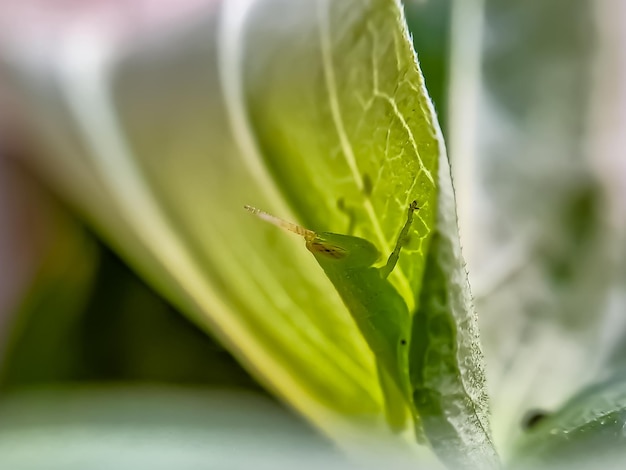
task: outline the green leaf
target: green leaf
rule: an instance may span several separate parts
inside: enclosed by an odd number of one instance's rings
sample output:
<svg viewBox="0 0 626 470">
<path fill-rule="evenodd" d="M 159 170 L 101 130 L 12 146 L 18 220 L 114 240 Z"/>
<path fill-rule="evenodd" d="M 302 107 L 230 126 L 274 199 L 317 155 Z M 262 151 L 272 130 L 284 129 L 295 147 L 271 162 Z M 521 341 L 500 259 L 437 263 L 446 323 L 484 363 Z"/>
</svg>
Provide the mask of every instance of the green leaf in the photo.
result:
<svg viewBox="0 0 626 470">
<path fill-rule="evenodd" d="M 420 206 L 414 236 L 391 275 L 391 281 L 404 297 L 411 311 L 415 306 L 415 295 L 419 290 L 435 210 L 437 161 L 440 150 L 436 124 L 400 11 L 393 1 L 350 2 L 302 2 L 296 7 L 288 0 L 272 0 L 259 5 L 258 14 L 263 16 L 251 25 L 246 34 L 248 44 L 258 44 L 261 39 L 269 46 L 264 53 L 251 48 L 245 59 L 244 76 L 251 123 L 271 175 L 304 225 L 315 230 L 354 234 L 373 242 L 385 258 L 391 252 L 411 201 L 416 199 Z M 300 26 L 297 47 L 286 49 L 280 54 L 272 53 L 293 38 L 293 31 L 278 27 L 268 33 L 269 16 L 275 11 L 296 11 L 313 20 Z M 258 70 L 272 72 L 258 75 Z"/>
<path fill-rule="evenodd" d="M 0 467 L 18 469 L 126 469 L 149 468 L 205 469 L 292 468 L 354 468 L 331 445 L 293 416 L 265 397 L 231 390 L 227 392 L 195 388 L 130 386 L 84 387 L 51 388 L 5 395 L 0 405 Z"/>
<path fill-rule="evenodd" d="M 490 438 L 482 361 L 475 320 L 459 247 L 453 195 L 448 166 L 438 133 L 438 127 L 409 43 L 401 30 L 397 31 L 398 16 L 383 2 L 370 2 L 370 7 L 361 13 L 349 2 L 334 2 L 329 14 L 312 3 L 304 14 L 319 18 L 319 24 L 301 30 L 304 53 L 299 49 L 287 50 L 285 54 L 251 55 L 245 64 L 251 121 L 273 175 L 305 225 L 312 228 L 344 233 L 353 226 L 355 234 L 374 242 L 382 253 L 389 253 L 409 202 L 416 198 L 421 206 L 415 239 L 400 256 L 400 268 L 393 271 L 391 280 L 404 296 L 410 310 L 415 309 L 419 295 L 430 234 L 435 221 L 438 157 L 442 155 L 443 175 L 439 177 L 445 191 L 438 221 L 438 241 L 429 254 L 431 272 L 426 273 L 427 291 L 422 293 L 421 307 L 416 314 L 413 341 L 416 349 L 412 360 L 416 365 L 414 387 L 427 388 L 441 398 L 438 402 L 418 408 L 419 415 L 429 416 L 424 429 L 432 445 L 442 457 L 454 463 L 483 464 L 497 462 Z M 264 20 L 247 32 L 252 44 L 263 38 L 276 44 L 271 50 L 289 41 L 289 31 L 278 28 L 270 33 Z M 449 326 L 438 338 L 431 334 L 433 317 Z M 446 297 L 445 308 L 434 311 L 431 304 L 442 289 Z M 286 10 L 287 1 L 275 1 L 278 10 Z M 322 65 L 307 59 L 321 53 Z M 271 74 L 257 76 L 254 70 L 272 70 Z M 302 190 L 309 187 L 320 188 L 314 192 Z M 438 432 L 443 425 L 450 433 Z M 429 361 L 425 371 L 423 361 Z"/>
<path fill-rule="evenodd" d="M 414 392 L 414 403 L 422 419 L 424 430 L 436 453 L 453 468 L 498 468 L 499 462 L 492 440 L 489 426 L 488 403 L 483 365 L 484 361 L 480 345 L 476 316 L 471 300 L 468 281 L 461 253 L 456 217 L 453 189 L 446 157 L 443 153 L 440 159 L 438 212 L 435 232 L 428 256 L 419 306 L 413 320 L 413 331 L 411 343 L 411 380 Z"/>
<path fill-rule="evenodd" d="M 97 229 L 141 274 L 202 327 L 215 333 L 258 379 L 345 447 L 360 443 L 363 436 L 391 437 L 382 420 L 383 405 L 372 356 L 337 295 L 301 243 L 262 227 L 242 209 L 245 203 L 253 203 L 289 218 L 290 213 L 255 146 L 246 115 L 240 66 L 247 24 L 255 24 L 251 10 L 227 2 L 203 12 L 195 23 L 175 32 L 163 31 L 136 49 L 116 49 L 111 38 L 94 35 L 64 38 L 57 54 L 29 56 L 27 46 L 3 51 L 18 98 L 42 149 L 33 164 L 87 217 Z M 300 22 L 316 24 L 316 18 L 299 16 L 294 4 L 292 12 Z M 267 47 L 263 41 L 252 45 L 259 54 Z M 299 23 L 291 24 L 291 35 L 299 37 Z"/>
<path fill-rule="evenodd" d="M 625 430 L 626 416 L 626 378 L 621 377 L 589 387 L 570 400 L 557 411 L 539 421 L 526 432 L 518 441 L 512 461 L 515 467 L 534 468 L 540 464 L 550 468 L 621 468 L 626 461 L 626 434 Z"/>
<path fill-rule="evenodd" d="M 425 435 L 440 456 L 455 465 L 467 453 L 467 464 L 493 465 L 496 460 L 488 432 L 482 358 L 458 242 L 452 185 L 440 132 L 408 35 L 400 4 L 391 0 L 312 1 L 263 0 L 223 2 L 180 31 L 167 31 L 131 49 L 97 35 L 68 37 L 54 62 L 42 62 L 37 78 L 18 60 L 12 68 L 28 77 L 17 84 L 55 164 L 42 157 L 37 163 L 141 273 L 202 326 L 216 333 L 261 381 L 344 446 L 406 441 L 388 432 L 383 420 L 385 405 L 372 354 L 333 287 L 300 241 L 270 227 L 261 226 L 241 208 L 249 203 L 315 230 L 349 233 L 371 240 L 385 257 L 390 253 L 412 199 L 420 203 L 412 235 L 389 279 L 416 317 L 412 336 L 424 346 L 413 350 L 413 386 L 437 396 L 427 403 L 419 402 L 416 433 L 421 434 L 420 415 L 426 416 Z M 50 98 L 38 76 L 53 81 L 61 93 Z M 433 317 L 448 328 L 430 332 Z"/>
</svg>

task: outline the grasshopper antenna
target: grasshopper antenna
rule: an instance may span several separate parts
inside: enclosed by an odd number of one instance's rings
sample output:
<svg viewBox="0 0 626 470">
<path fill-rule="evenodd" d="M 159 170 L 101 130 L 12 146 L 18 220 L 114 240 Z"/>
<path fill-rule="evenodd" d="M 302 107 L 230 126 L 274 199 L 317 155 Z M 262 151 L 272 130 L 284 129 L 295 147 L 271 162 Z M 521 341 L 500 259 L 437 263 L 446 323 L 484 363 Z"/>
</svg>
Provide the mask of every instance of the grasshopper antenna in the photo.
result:
<svg viewBox="0 0 626 470">
<path fill-rule="evenodd" d="M 394 250 L 390 255 L 385 266 L 381 268 L 381 275 L 383 278 L 387 278 L 395 266 L 399 258 L 400 252 L 403 245 L 405 243 L 408 236 L 413 219 L 414 212 L 420 209 L 418 205 L 417 201 L 413 201 L 408 208 L 407 219 L 398 237 Z"/>
<path fill-rule="evenodd" d="M 248 205 L 244 205 L 245 209 L 263 220 L 286 230 L 297 234 L 303 237 L 308 242 L 309 242 L 316 238 L 317 234 L 310 230 L 296 224 L 288 222 L 259 209 Z"/>
</svg>

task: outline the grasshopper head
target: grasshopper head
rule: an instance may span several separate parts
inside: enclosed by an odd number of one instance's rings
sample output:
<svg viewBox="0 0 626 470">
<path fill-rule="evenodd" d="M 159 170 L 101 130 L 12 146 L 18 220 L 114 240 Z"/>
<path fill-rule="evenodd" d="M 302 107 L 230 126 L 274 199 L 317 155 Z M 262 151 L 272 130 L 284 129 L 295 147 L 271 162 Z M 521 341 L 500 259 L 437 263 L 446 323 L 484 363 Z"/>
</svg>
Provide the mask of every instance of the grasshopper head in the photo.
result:
<svg viewBox="0 0 626 470">
<path fill-rule="evenodd" d="M 332 263 L 337 265 L 342 264 L 348 267 L 368 267 L 373 265 L 379 258 L 379 252 L 373 244 L 366 240 L 358 237 L 325 232 L 319 234 L 311 240 L 307 240 L 306 247 L 316 258 L 320 264 Z"/>
</svg>

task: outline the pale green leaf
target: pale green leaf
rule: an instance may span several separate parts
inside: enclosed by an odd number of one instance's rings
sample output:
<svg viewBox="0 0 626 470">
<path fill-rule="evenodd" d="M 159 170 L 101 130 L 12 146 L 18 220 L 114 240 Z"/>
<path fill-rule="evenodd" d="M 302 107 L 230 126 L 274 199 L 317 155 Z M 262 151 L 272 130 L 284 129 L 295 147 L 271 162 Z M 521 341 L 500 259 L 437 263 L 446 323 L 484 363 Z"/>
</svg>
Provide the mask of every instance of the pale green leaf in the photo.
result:
<svg viewBox="0 0 626 470">
<path fill-rule="evenodd" d="M 488 403 L 483 365 L 484 361 L 480 345 L 476 315 L 472 305 L 468 282 L 460 248 L 453 191 L 447 160 L 443 154 L 440 161 L 439 183 L 440 187 L 436 227 L 427 261 L 419 307 L 414 316 L 411 346 L 411 379 L 413 387 L 415 405 L 422 419 L 424 430 L 436 453 L 453 468 L 498 468 L 499 460 L 492 442 L 489 424 Z"/>
<path fill-rule="evenodd" d="M 514 457 L 512 462 L 516 468 L 536 468 L 542 466 L 551 468 L 622 468 L 626 460 L 625 444 L 626 440 L 626 382 L 622 376 L 615 379 L 587 388 L 569 401 L 557 411 L 548 415 L 536 423 L 518 440 Z"/>
<path fill-rule="evenodd" d="M 51 388 L 5 395 L 0 406 L 0 467 L 9 469 L 38 470 L 162 469 L 227 469 L 272 468 L 355 468 L 328 443 L 292 415 L 266 398 L 250 393 L 170 387 L 86 387 Z"/>
</svg>

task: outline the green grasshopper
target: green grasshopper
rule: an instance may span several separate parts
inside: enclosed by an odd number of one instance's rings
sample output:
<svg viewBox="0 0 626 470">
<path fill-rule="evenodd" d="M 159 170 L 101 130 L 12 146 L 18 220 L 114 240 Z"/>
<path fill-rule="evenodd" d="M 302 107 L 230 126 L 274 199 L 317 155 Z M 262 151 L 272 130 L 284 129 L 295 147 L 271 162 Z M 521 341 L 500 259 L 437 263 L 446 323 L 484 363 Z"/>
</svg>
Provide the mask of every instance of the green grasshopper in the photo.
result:
<svg viewBox="0 0 626 470">
<path fill-rule="evenodd" d="M 303 237 L 307 248 L 313 255 L 341 297 L 376 359 L 379 377 L 387 408 L 387 419 L 392 429 L 401 430 L 406 420 L 404 403 L 412 403 L 409 373 L 409 344 L 411 328 L 411 318 L 404 300 L 387 278 L 396 265 L 403 245 L 408 237 L 414 213 L 418 208 L 417 202 L 413 200 L 408 209 L 407 219 L 397 239 L 395 246 L 385 265 L 379 268 L 373 266 L 381 255 L 372 243 L 359 237 L 326 232 L 316 232 L 283 220 L 251 206 L 244 206 L 247 210 L 264 220 Z"/>
</svg>

